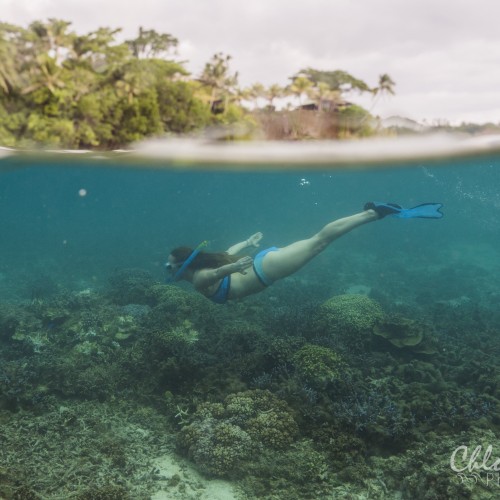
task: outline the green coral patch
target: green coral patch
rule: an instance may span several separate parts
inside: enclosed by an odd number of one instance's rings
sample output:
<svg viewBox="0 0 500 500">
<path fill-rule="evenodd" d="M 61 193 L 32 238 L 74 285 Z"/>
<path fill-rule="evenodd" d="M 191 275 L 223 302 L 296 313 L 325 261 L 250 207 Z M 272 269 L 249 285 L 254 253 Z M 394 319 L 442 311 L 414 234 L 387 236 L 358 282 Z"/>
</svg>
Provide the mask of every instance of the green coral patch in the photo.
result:
<svg viewBox="0 0 500 500">
<path fill-rule="evenodd" d="M 384 318 L 384 312 L 380 305 L 374 300 L 364 295 L 351 294 L 345 294 L 332 297 L 321 305 L 318 310 L 315 319 L 317 326 L 328 332 L 352 332 L 357 333 L 372 329 L 376 324 Z"/>
<path fill-rule="evenodd" d="M 308 381 L 314 384 L 322 384 L 340 378 L 347 367 L 341 357 L 336 352 L 329 348 L 316 345 L 307 344 L 297 351 L 293 357 L 293 364 L 300 375 Z"/>
<path fill-rule="evenodd" d="M 242 475 L 245 469 L 245 463 L 256 452 L 266 449 L 286 449 L 294 440 L 298 433 L 298 427 L 287 404 L 268 391 L 254 390 L 229 395 L 223 403 L 201 404 L 193 415 L 189 424 L 183 426 L 178 436 L 178 446 L 181 452 L 185 453 L 196 463 L 200 470 L 217 476 Z"/>
</svg>

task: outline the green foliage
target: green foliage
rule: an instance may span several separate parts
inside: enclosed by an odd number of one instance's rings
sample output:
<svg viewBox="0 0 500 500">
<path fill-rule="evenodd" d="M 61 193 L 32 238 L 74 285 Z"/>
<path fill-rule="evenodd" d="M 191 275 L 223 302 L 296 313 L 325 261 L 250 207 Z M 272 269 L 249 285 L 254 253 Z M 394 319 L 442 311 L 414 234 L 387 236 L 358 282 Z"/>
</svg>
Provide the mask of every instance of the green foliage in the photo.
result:
<svg viewBox="0 0 500 500">
<path fill-rule="evenodd" d="M 20 134 L 26 121 L 26 113 L 21 111 L 16 111 L 9 113 L 4 105 L 0 101 L 0 144 L 4 146 L 11 147 L 15 146 L 17 142 L 16 136 Z"/>
<path fill-rule="evenodd" d="M 206 125 L 210 122 L 210 110 L 195 96 L 196 88 L 191 82 L 181 81 L 188 73 L 181 64 L 158 58 L 168 55 L 178 42 L 173 36 L 141 28 L 138 37 L 123 44 L 116 43 L 115 38 L 118 31 L 105 28 L 83 35 L 77 35 L 69 30 L 70 22 L 50 19 L 46 22 L 35 21 L 26 29 L 0 23 L 0 56 L 3 61 L 0 72 L 0 117 L 7 117 L 0 122 L 0 143 L 11 146 L 35 143 L 68 148 L 117 147 L 165 132 L 184 133 Z"/>
<path fill-rule="evenodd" d="M 12 43 L 9 43 L 9 39 L 13 32 L 15 32 L 15 27 L 12 26 L 5 23 L 0 23 L 0 60 L 3 64 L 0 64 L 0 97 L 2 93 L 9 95 L 16 88 L 19 83 L 19 75 L 17 69 L 17 61 L 18 53 L 16 45 Z"/>
<path fill-rule="evenodd" d="M 205 66 L 199 81 L 204 85 L 208 87 L 212 90 L 213 99 L 220 98 L 222 92 L 231 90 L 237 83 L 238 74 L 230 75 L 229 64 L 231 59 L 231 55 L 225 55 L 222 53 L 216 53 L 212 58 Z"/>
<path fill-rule="evenodd" d="M 241 105 L 241 100 L 253 96 L 267 99 L 272 109 L 275 98 L 288 95 L 307 96 L 315 100 L 321 111 L 324 101 L 340 103 L 340 93 L 351 90 L 370 91 L 377 95 L 393 93 L 394 83 L 388 74 L 381 75 L 378 88 L 371 89 L 363 82 L 342 71 L 320 71 L 308 68 L 292 78 L 293 82 L 286 90 L 274 84 L 267 89 L 257 82 L 249 94 L 238 88 L 238 73 L 230 70 L 231 56 L 218 52 L 208 61 L 198 78 L 191 78 L 182 64 L 169 60 L 179 41 L 172 35 L 140 28 L 137 37 L 121 43 L 115 39 L 120 30 L 103 27 L 86 34 L 76 34 L 68 21 L 50 18 L 46 21 L 34 21 L 26 29 L 0 22 L 0 144 L 8 146 L 31 146 L 35 143 L 65 148 L 118 148 L 141 139 L 166 133 L 183 134 L 212 125 L 242 126 L 242 132 L 232 130 L 225 136 L 228 140 L 251 138 L 258 127 L 256 120 Z M 350 106 L 341 113 L 340 136 L 364 136 L 370 133 L 370 115 L 361 108 Z M 336 130 L 328 136 L 339 136 Z"/>
<path fill-rule="evenodd" d="M 360 106 L 353 105 L 340 109 L 339 114 L 340 138 L 359 137 L 366 137 L 374 134 L 371 125 L 371 116 L 369 112 Z"/>
<path fill-rule="evenodd" d="M 360 92 L 367 92 L 371 90 L 369 86 L 363 81 L 354 77 L 348 73 L 342 70 L 328 71 L 322 71 L 311 68 L 307 68 L 300 71 L 297 76 L 301 75 L 312 82 L 315 86 L 321 82 L 325 83 L 329 86 L 330 90 L 345 91 L 357 90 Z"/>
<path fill-rule="evenodd" d="M 121 100 L 122 114 L 119 126 L 115 131 L 115 138 L 119 144 L 125 144 L 140 140 L 142 137 L 160 134 L 162 130 L 156 94 L 156 90 L 152 89 L 143 93 L 135 99 Z"/>
<path fill-rule="evenodd" d="M 208 125 L 211 120 L 211 116 L 210 109 L 199 99 L 195 95 L 196 90 L 194 84 L 190 82 L 175 82 L 163 79 L 158 82 L 157 87 L 158 102 L 160 118 L 165 131 L 175 133 L 187 133 L 197 129 Z"/>
<path fill-rule="evenodd" d="M 158 33 L 154 30 L 146 30 L 140 27 L 138 36 L 136 39 L 128 40 L 126 42 L 130 48 L 134 56 L 138 58 L 145 57 L 158 57 L 164 54 L 168 55 L 170 51 L 178 46 L 178 40 L 170 34 L 162 34 Z"/>
<path fill-rule="evenodd" d="M 75 131 L 73 123 L 71 120 L 52 117 L 42 114 L 34 113 L 29 116 L 26 129 L 29 133 L 32 140 L 40 143 L 49 144 L 54 146 L 67 147 L 73 147 L 75 140 Z"/>
</svg>

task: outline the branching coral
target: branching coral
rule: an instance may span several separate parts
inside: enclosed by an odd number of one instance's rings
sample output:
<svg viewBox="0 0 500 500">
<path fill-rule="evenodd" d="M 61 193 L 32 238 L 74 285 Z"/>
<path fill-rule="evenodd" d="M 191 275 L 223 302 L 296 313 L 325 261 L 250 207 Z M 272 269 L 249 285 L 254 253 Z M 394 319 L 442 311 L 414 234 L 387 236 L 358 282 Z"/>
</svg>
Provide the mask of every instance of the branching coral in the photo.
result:
<svg viewBox="0 0 500 500">
<path fill-rule="evenodd" d="M 15 306 L 3 304 L 0 304 L 0 340 L 4 337 L 8 339 L 13 335 L 20 322 L 20 318 L 21 310 Z"/>
</svg>

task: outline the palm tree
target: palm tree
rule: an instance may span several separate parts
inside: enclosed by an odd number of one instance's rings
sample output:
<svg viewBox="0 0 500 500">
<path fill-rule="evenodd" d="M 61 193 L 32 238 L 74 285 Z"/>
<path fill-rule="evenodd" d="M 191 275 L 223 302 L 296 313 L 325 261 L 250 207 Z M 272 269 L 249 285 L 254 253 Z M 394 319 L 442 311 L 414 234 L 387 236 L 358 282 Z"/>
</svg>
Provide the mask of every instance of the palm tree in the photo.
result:
<svg viewBox="0 0 500 500">
<path fill-rule="evenodd" d="M 66 87 L 66 81 L 62 78 L 67 71 L 60 62 L 61 49 L 70 49 L 75 35 L 67 32 L 70 22 L 50 18 L 46 24 L 39 21 L 32 22 L 28 29 L 21 32 L 17 38 L 20 71 L 23 87 L 21 91 L 23 95 L 29 94 L 39 89 L 46 88 L 53 96 L 58 89 Z"/>
<path fill-rule="evenodd" d="M 34 63 L 30 67 L 30 72 L 31 76 L 30 80 L 32 83 L 22 89 L 21 93 L 24 95 L 29 94 L 39 89 L 44 88 L 48 89 L 51 94 L 55 94 L 57 89 L 63 89 L 66 85 L 63 79 L 61 78 L 63 69 L 57 65 L 55 59 L 47 55 L 39 55 Z"/>
<path fill-rule="evenodd" d="M 229 93 L 231 93 L 236 88 L 238 79 L 238 72 L 231 76 L 229 73 L 229 62 L 231 59 L 231 55 L 225 55 L 222 53 L 216 53 L 206 65 L 199 79 L 198 79 L 202 85 L 209 87 L 211 90 L 211 94 L 209 104 L 211 110 L 215 101 L 215 100 L 223 95 L 226 101 Z"/>
<path fill-rule="evenodd" d="M 395 95 L 394 87 L 396 84 L 389 75 L 386 73 L 379 76 L 379 82 L 378 87 L 374 88 L 372 92 L 373 92 L 375 96 L 380 95 L 388 94 Z"/>
<path fill-rule="evenodd" d="M 59 64 L 60 49 L 65 49 L 70 48 L 72 44 L 72 40 L 75 36 L 75 34 L 66 32 L 71 23 L 69 22 L 52 18 L 49 18 L 48 22 L 46 25 L 45 24 L 50 45 L 50 49 L 53 53 L 56 64 Z"/>
<path fill-rule="evenodd" d="M 27 55 L 31 56 L 31 60 L 35 58 L 39 55 L 44 54 L 51 56 L 55 61 L 56 65 L 60 64 L 61 49 L 71 49 L 73 39 L 76 35 L 72 32 L 68 32 L 68 28 L 71 24 L 71 22 L 50 18 L 47 23 L 36 21 L 30 24 L 28 31 L 26 33 L 26 47 L 28 51 Z"/>
<path fill-rule="evenodd" d="M 394 87 L 396 84 L 389 75 L 386 73 L 379 76 L 379 81 L 378 86 L 372 89 L 372 93 L 374 98 L 370 111 L 373 109 L 380 98 L 385 95 L 395 95 Z"/>
<path fill-rule="evenodd" d="M 259 108 L 258 101 L 261 97 L 264 97 L 265 93 L 265 87 L 260 83 L 254 83 L 254 84 L 250 86 L 247 92 L 248 97 L 254 102 L 254 108 L 257 109 Z"/>
<path fill-rule="evenodd" d="M 277 84 L 271 84 L 266 90 L 266 91 L 265 95 L 268 101 L 268 105 L 270 109 L 274 109 L 274 100 L 283 96 L 284 95 L 284 91 L 283 87 Z"/>
<path fill-rule="evenodd" d="M 10 94 L 19 83 L 19 79 L 16 67 L 16 53 L 14 45 L 5 40 L 0 31 L 0 89 L 6 94 Z"/>
<path fill-rule="evenodd" d="M 289 87 L 290 92 L 298 98 L 301 106 L 302 104 L 302 96 L 308 92 L 314 84 L 309 79 L 303 76 L 296 76 Z"/>
<path fill-rule="evenodd" d="M 252 100 L 251 92 L 249 88 L 242 88 L 238 86 L 236 86 L 232 91 L 232 98 L 234 102 L 241 106 L 241 102 L 244 101 L 248 101 Z M 206 99 L 204 100 L 208 102 Z"/>
</svg>

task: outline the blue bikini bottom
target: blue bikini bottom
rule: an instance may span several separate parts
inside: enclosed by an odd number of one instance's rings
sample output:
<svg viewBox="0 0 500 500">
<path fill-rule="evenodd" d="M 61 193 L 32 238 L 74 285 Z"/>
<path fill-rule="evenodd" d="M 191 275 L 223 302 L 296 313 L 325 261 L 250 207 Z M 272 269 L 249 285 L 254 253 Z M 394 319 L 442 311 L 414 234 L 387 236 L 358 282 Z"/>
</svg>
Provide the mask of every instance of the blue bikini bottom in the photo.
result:
<svg viewBox="0 0 500 500">
<path fill-rule="evenodd" d="M 231 281 L 231 276 L 229 275 L 222 279 L 216 291 L 210 298 L 214 302 L 219 304 L 223 304 L 227 302 L 228 298 Z"/>
<path fill-rule="evenodd" d="M 253 260 L 253 268 L 256 275 L 260 282 L 266 287 L 272 285 L 274 281 L 267 276 L 265 274 L 262 267 L 262 262 L 265 255 L 269 252 L 279 250 L 277 247 L 270 247 L 258 253 Z M 222 279 L 215 293 L 210 298 L 214 303 L 224 304 L 228 299 L 231 282 L 231 275 L 229 275 Z"/>
<path fill-rule="evenodd" d="M 271 285 L 275 282 L 264 273 L 262 265 L 263 259 L 266 254 L 270 252 L 279 250 L 280 249 L 274 246 L 263 250 L 256 255 L 253 261 L 253 268 L 256 275 L 260 282 L 266 287 Z"/>
</svg>

